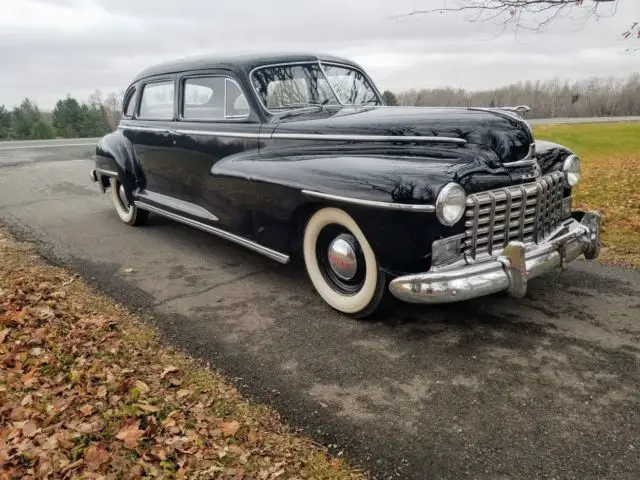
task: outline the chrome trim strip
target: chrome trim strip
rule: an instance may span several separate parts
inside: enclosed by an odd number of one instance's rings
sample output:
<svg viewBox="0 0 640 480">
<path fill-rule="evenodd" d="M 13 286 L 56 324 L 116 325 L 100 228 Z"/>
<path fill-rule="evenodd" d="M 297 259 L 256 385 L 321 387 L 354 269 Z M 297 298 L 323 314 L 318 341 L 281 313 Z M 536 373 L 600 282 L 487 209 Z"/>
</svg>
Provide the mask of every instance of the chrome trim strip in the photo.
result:
<svg viewBox="0 0 640 480">
<path fill-rule="evenodd" d="M 117 177 L 118 175 L 118 173 L 114 171 L 99 168 L 95 168 L 95 172 L 98 173 L 100 173 L 107 176 L 113 177 Z"/>
<path fill-rule="evenodd" d="M 267 134 L 265 133 L 253 133 L 221 131 L 182 129 L 164 129 L 149 127 L 130 126 L 117 127 L 121 129 L 162 132 L 189 135 L 199 135 L 216 137 L 239 138 L 243 138 L 255 140 L 306 140 L 329 141 L 350 141 L 373 142 L 423 142 L 444 143 L 467 144 L 466 140 L 458 138 L 446 137 L 422 136 L 400 136 L 378 135 L 357 135 L 333 134 L 280 133 Z"/>
<path fill-rule="evenodd" d="M 346 203 L 370 207 L 404 211 L 419 212 L 435 212 L 435 206 L 431 205 L 420 205 L 385 202 L 380 201 L 366 200 L 330 194 L 307 190 L 302 190 L 302 193 L 309 196 Z"/>
<path fill-rule="evenodd" d="M 245 238 L 226 231 L 200 222 L 192 219 L 187 218 L 152 205 L 137 200 L 133 203 L 138 207 L 166 217 L 181 223 L 191 226 L 241 245 L 268 257 L 280 263 L 287 264 L 291 258 L 287 255 L 276 251 Z"/>
<path fill-rule="evenodd" d="M 129 129 L 127 130 L 145 131 L 161 133 L 169 133 L 170 129 L 166 128 L 152 127 L 125 125 L 120 124 L 116 129 L 121 130 Z M 165 121 L 170 121 L 169 119 Z"/>
<path fill-rule="evenodd" d="M 444 143 L 467 144 L 466 140 L 459 138 L 448 137 L 426 136 L 378 135 L 357 135 L 335 134 L 319 134 L 285 133 L 273 133 L 269 138 L 276 139 L 305 140 L 347 141 L 378 142 L 439 142 Z"/>
<path fill-rule="evenodd" d="M 243 132 L 218 131 L 202 130 L 180 129 L 172 130 L 172 132 L 176 134 L 191 135 L 198 135 L 218 137 L 235 138 L 242 138 L 255 140 L 264 139 L 269 139 L 272 137 L 267 134 L 263 134 Z"/>
<path fill-rule="evenodd" d="M 218 222 L 219 218 L 203 207 L 193 203 L 181 200 L 162 194 L 147 190 L 142 190 L 135 195 L 137 200 L 146 200 L 154 202 L 175 210 L 180 210 L 191 215 L 196 216 L 211 221 Z"/>
</svg>

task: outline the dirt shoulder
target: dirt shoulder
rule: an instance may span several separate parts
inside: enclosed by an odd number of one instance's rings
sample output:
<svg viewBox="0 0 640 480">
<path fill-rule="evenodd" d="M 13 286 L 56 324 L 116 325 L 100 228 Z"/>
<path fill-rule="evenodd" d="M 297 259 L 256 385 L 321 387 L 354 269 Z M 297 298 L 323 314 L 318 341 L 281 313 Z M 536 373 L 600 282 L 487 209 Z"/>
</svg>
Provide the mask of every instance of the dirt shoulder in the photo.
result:
<svg viewBox="0 0 640 480">
<path fill-rule="evenodd" d="M 362 473 L 347 466 L 341 459 L 329 457 L 322 448 L 295 434 L 280 422 L 276 413 L 241 397 L 232 385 L 212 369 L 162 344 L 152 329 L 112 301 L 98 294 L 64 269 L 47 265 L 26 245 L 18 243 L 0 229 L 0 478 L 138 478 L 144 475 L 171 478 L 244 478 L 267 479 L 280 478 L 353 479 L 364 478 Z"/>
</svg>

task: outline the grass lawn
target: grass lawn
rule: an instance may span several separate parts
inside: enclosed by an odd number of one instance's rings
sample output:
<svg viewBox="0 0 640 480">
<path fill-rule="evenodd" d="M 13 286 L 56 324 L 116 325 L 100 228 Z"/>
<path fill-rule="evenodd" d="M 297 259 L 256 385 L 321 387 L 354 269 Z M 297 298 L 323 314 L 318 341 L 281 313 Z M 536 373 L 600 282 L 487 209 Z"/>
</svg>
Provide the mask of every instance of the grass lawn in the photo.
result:
<svg viewBox="0 0 640 480">
<path fill-rule="evenodd" d="M 581 180 L 574 193 L 574 208 L 599 210 L 603 215 L 603 250 L 600 259 L 621 265 L 640 267 L 640 122 L 626 123 L 584 124 L 535 126 L 534 130 L 537 139 L 552 141 L 569 147 L 581 158 L 583 167 Z"/>
<path fill-rule="evenodd" d="M 27 247 L 14 241 L 0 230 L 0 478 L 106 478 L 273 479 L 358 479 L 364 476 L 307 439 L 288 430 L 273 411 L 243 399 L 233 387 L 213 370 L 161 344 L 156 338 L 153 330 L 110 300 L 94 292 L 79 279 L 63 269 L 46 265 Z"/>
</svg>

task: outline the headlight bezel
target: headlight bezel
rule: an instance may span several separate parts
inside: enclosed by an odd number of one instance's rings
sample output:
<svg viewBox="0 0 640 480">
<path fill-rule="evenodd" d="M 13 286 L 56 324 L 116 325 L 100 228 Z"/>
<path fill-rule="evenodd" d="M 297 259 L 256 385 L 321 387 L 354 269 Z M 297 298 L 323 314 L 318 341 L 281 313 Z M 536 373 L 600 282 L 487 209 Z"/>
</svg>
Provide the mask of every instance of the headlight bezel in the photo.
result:
<svg viewBox="0 0 640 480">
<path fill-rule="evenodd" d="M 458 184 L 454 182 L 450 182 L 441 189 L 437 197 L 435 207 L 437 217 L 440 223 L 446 226 L 453 226 L 461 220 L 465 213 L 467 196 L 463 188 Z M 452 206 L 447 204 L 447 200 L 451 199 L 451 195 L 455 195 L 460 193 L 462 196 L 462 200 L 458 214 L 455 219 L 453 217 L 447 218 L 445 215 L 445 207 Z"/>
<path fill-rule="evenodd" d="M 563 161 L 562 171 L 564 175 L 564 180 L 566 188 L 573 188 L 579 183 L 581 176 L 581 162 L 579 157 L 575 154 L 571 154 Z"/>
</svg>

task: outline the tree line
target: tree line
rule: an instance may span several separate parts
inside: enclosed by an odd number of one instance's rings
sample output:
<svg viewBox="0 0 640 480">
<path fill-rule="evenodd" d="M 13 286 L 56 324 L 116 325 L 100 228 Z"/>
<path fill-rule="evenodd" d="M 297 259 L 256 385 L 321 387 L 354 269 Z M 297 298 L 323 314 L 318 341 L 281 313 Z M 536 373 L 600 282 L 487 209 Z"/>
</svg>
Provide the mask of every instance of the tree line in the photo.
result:
<svg viewBox="0 0 640 480">
<path fill-rule="evenodd" d="M 53 111 L 43 111 L 30 98 L 25 98 L 19 105 L 12 109 L 7 109 L 4 105 L 0 105 L 0 140 L 27 140 L 61 138 L 74 138 L 99 137 L 113 130 L 119 121 L 121 104 L 121 96 L 116 94 L 109 94 L 104 98 L 100 92 L 96 92 L 84 103 L 71 96 L 58 100 Z"/>
<path fill-rule="evenodd" d="M 448 87 L 411 90 L 395 93 L 387 90 L 382 94 L 385 105 L 463 107 L 492 107 L 526 105 L 532 108 L 527 118 L 633 116 L 640 116 L 640 73 L 635 73 L 626 78 L 594 78 L 571 83 L 557 79 L 546 81 L 525 81 L 490 90 L 473 91 Z M 99 137 L 115 129 L 120 119 L 122 94 L 111 93 L 105 96 L 96 91 L 87 101 L 81 102 L 71 96 L 58 100 L 53 111 L 42 111 L 34 102 L 27 98 L 11 110 L 0 104 L 0 140 L 18 140 L 64 138 Z"/>
<path fill-rule="evenodd" d="M 583 117 L 592 117 L 640 115 L 640 73 L 635 73 L 626 78 L 595 78 L 574 82 L 564 81 L 557 79 L 546 81 L 531 81 L 521 82 L 490 90 L 473 91 L 448 87 L 415 90 L 415 89 L 393 94 L 389 91 L 384 94 L 387 104 L 396 104 L 409 106 L 476 107 L 493 107 L 527 105 L 531 107 L 531 111 L 526 118 Z"/>
</svg>

